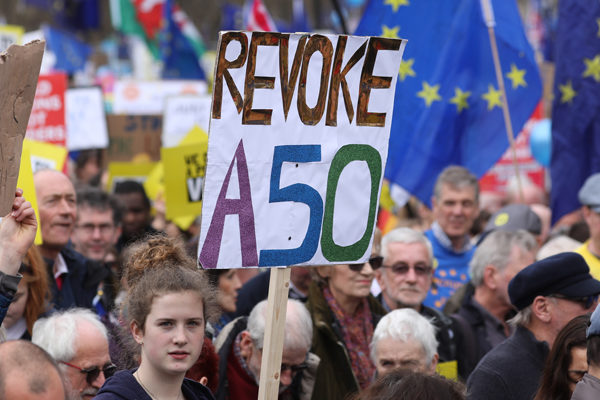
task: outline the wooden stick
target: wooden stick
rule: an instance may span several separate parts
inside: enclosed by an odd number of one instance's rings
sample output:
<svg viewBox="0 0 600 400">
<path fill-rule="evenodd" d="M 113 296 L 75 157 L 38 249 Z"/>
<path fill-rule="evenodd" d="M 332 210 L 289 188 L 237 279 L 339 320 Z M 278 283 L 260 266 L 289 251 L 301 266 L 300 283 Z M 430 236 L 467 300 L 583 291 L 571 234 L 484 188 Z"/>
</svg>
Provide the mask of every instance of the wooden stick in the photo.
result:
<svg viewBox="0 0 600 400">
<path fill-rule="evenodd" d="M 516 148 L 513 130 L 506 93 L 501 67 L 494 28 L 495 22 L 492 5 L 491 6 L 490 0 L 481 0 L 481 5 L 484 17 L 484 20 L 488 29 L 488 33 L 490 41 L 497 82 L 502 95 L 502 105 L 503 115 L 506 127 L 508 139 L 510 145 L 513 163 L 515 170 L 519 195 L 521 202 L 524 202 L 524 197 L 519 168 L 516 155 Z"/>
<path fill-rule="evenodd" d="M 270 279 L 267 310 L 267 316 L 263 346 L 261 368 L 258 400 L 274 399 L 278 398 L 285 324 L 291 268 L 272 268 L 270 272 Z"/>
</svg>

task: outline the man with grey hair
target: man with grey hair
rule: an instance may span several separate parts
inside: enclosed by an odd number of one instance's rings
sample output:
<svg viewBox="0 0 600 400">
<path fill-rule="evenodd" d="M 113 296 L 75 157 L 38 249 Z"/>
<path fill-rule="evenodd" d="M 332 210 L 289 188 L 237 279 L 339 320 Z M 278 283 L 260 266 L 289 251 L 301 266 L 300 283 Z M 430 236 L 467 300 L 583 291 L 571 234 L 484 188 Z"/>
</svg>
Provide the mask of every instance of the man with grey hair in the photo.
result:
<svg viewBox="0 0 600 400">
<path fill-rule="evenodd" d="M 490 350 L 508 337 L 514 330 L 505 322 L 514 316 L 515 312 L 508 295 L 508 285 L 511 279 L 524 268 L 534 262 L 537 245 L 536 239 L 525 230 L 512 231 L 496 230 L 489 234 L 477 248 L 471 261 L 469 271 L 475 291 L 467 293 L 458 312 L 451 316 L 456 322 L 455 329 L 458 333 L 457 338 L 457 354 L 459 363 L 459 375 L 466 380 L 481 358 Z"/>
<path fill-rule="evenodd" d="M 479 187 L 477 178 L 464 167 L 456 166 L 448 166 L 438 177 L 434 189 L 434 195 L 432 199 L 432 209 L 435 220 L 430 229 L 425 234 L 433 246 L 433 252 L 438 265 L 434 272 L 434 285 L 424 302 L 425 305 L 441 310 L 446 302 L 458 288 L 467 281 L 468 264 L 474 252 L 474 248 L 470 241 L 469 232 L 479 211 Z"/>
<path fill-rule="evenodd" d="M 267 301 L 265 300 L 256 305 L 248 317 L 239 317 L 225 326 L 219 334 L 215 342 L 215 347 L 219 355 L 219 386 L 216 393 L 217 400 L 233 399 L 240 400 L 256 400 L 258 396 L 258 389 L 263 351 L 263 344 L 267 314 Z M 280 390 L 279 399 L 311 399 L 319 360 L 317 356 L 309 352 L 311 346 L 313 330 L 311 317 L 304 304 L 296 300 L 288 298 L 280 378 Z"/>
<path fill-rule="evenodd" d="M 558 254 L 536 262 L 521 270 L 509 283 L 508 291 L 511 302 L 519 311 L 511 321 L 517 326 L 512 335 L 487 353 L 480 361 L 469 377 L 467 383 L 467 399 L 509 400 L 532 399 L 538 389 L 541 375 L 549 352 L 559 332 L 570 320 L 593 310 L 597 305 L 600 288 L 600 283 L 591 276 L 586 262 L 579 254 L 569 252 Z"/>
<path fill-rule="evenodd" d="M 7 400 L 44 400 L 48 399 L 57 400 L 66 400 L 67 397 L 62 375 L 57 364 L 48 353 L 36 345 L 24 340 L 14 340 L 0 344 L 0 399 Z"/>
<path fill-rule="evenodd" d="M 382 292 L 377 298 L 387 311 L 405 308 L 410 308 L 432 322 L 436 328 L 438 346 L 437 350 L 440 362 L 449 362 L 457 360 L 455 337 L 452 326 L 452 320 L 437 310 L 426 306 L 423 303 L 432 285 L 434 270 L 434 261 L 432 247 L 428 239 L 420 232 L 410 228 L 396 228 L 388 233 L 383 237 L 381 245 L 383 259 L 382 268 L 375 270 L 375 275 Z"/>
<path fill-rule="evenodd" d="M 115 372 L 116 368 L 111 362 L 109 354 L 107 330 L 94 313 L 86 309 L 70 309 L 63 312 L 56 313 L 47 318 L 39 319 L 34 325 L 32 335 L 32 342 L 48 352 L 58 363 L 66 378 L 70 399 L 75 400 L 92 399 L 105 381 Z"/>
<path fill-rule="evenodd" d="M 375 330 L 370 344 L 371 358 L 376 367 L 377 375 L 382 376 L 397 368 L 409 369 L 413 371 L 429 374 L 435 373 L 438 360 L 437 347 L 437 341 L 435 337 L 435 328 L 429 321 L 414 310 L 409 308 L 391 311 L 380 320 Z"/>
</svg>

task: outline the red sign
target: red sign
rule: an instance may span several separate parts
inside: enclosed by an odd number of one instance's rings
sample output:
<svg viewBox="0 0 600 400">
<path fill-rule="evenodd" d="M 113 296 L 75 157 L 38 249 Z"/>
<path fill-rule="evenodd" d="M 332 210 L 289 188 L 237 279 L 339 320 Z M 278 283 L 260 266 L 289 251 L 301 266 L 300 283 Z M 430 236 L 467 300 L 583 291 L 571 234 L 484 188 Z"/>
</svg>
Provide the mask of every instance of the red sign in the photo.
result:
<svg viewBox="0 0 600 400">
<path fill-rule="evenodd" d="M 544 167 L 535 160 L 532 155 L 530 145 L 530 136 L 532 127 L 543 118 L 542 114 L 541 103 L 540 103 L 515 140 L 516 156 L 520 174 L 524 174 L 535 184 L 544 190 Z M 513 160 L 513 153 L 509 147 L 500 159 L 480 180 L 480 185 L 481 191 L 495 192 L 501 194 L 506 193 L 506 186 L 509 180 L 516 175 Z"/>
<path fill-rule="evenodd" d="M 55 73 L 47 75 L 40 75 L 38 82 L 32 110 L 27 127 L 26 138 L 33 140 L 55 144 L 65 147 L 66 143 L 65 110 L 65 105 L 64 98 L 67 85 L 67 76 L 63 73 Z"/>
</svg>

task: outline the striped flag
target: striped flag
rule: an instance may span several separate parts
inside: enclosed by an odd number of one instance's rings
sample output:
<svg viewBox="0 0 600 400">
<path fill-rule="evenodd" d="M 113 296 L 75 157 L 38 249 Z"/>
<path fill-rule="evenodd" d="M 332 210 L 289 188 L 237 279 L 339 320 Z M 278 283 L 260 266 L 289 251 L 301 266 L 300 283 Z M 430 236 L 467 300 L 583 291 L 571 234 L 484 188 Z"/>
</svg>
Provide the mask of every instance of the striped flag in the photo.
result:
<svg viewBox="0 0 600 400">
<path fill-rule="evenodd" d="M 250 31 L 277 31 L 277 28 L 268 11 L 261 0 L 253 0 L 250 9 L 247 22 L 246 29 Z"/>
</svg>

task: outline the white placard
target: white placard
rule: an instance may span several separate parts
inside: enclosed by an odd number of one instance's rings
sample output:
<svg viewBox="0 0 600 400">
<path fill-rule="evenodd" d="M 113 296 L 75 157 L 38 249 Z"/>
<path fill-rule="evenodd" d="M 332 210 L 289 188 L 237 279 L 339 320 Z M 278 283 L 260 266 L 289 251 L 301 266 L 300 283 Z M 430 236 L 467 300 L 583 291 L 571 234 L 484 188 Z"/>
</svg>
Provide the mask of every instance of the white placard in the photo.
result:
<svg viewBox="0 0 600 400">
<path fill-rule="evenodd" d="M 102 92 L 99 87 L 90 87 L 88 88 L 82 88 L 68 89 L 65 94 L 65 112 L 67 135 L 67 147 L 70 151 L 77 150 L 99 148 L 107 148 L 109 143 L 105 113 Z"/>
<path fill-rule="evenodd" d="M 210 109 L 212 98 L 209 96 L 173 96 L 167 98 L 164 113 L 163 122 L 162 143 L 163 147 L 176 147 L 180 142 L 190 131 L 195 125 L 200 127 L 207 133 L 209 128 Z"/>
<path fill-rule="evenodd" d="M 396 81 L 405 41 L 397 39 L 311 34 L 292 34 L 253 32 L 221 32 L 219 42 L 213 94 L 199 252 L 199 263 L 205 268 L 233 268 L 262 266 L 313 265 L 361 262 L 368 258 L 375 226 L 379 195 L 387 155 Z"/>
<path fill-rule="evenodd" d="M 137 115 L 162 114 L 165 107 L 165 101 L 167 97 L 177 95 L 203 95 L 207 93 L 207 86 L 206 82 L 197 80 L 190 80 L 186 81 L 178 80 L 170 81 L 116 81 L 114 88 L 114 95 L 113 112 L 116 114 L 130 114 Z"/>
</svg>

